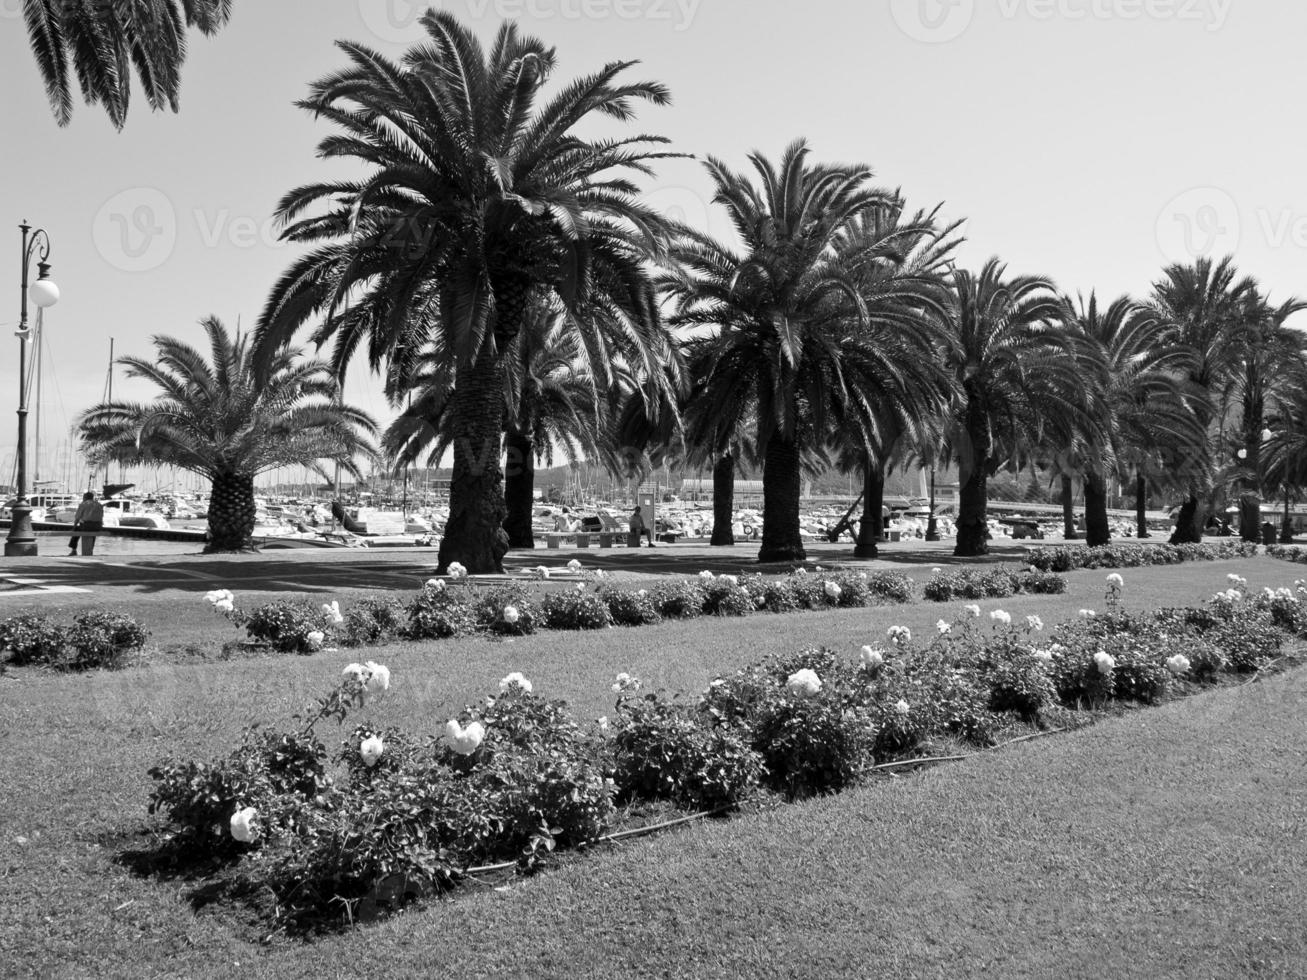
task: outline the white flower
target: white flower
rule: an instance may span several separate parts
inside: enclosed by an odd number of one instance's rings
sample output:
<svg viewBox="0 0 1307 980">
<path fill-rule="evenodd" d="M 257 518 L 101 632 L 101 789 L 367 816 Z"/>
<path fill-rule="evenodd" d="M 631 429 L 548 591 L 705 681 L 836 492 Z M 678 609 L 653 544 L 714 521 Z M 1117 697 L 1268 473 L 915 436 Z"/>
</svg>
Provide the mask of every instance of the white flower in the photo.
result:
<svg viewBox="0 0 1307 980">
<path fill-rule="evenodd" d="M 766 599 L 764 595 L 759 595 L 755 597 L 754 602 L 756 608 L 763 608 L 766 604 Z"/>
<path fill-rule="evenodd" d="M 1091 609 L 1081 609 L 1079 612 L 1080 617 L 1087 619 L 1091 619 L 1096 617 L 1095 611 Z"/>
<path fill-rule="evenodd" d="M 970 616 L 977 619 L 981 614 L 981 607 L 977 604 L 969 604 L 964 607 L 964 611 Z"/>
<path fill-rule="evenodd" d="M 514 605 L 506 605 L 502 612 L 502 617 L 504 621 L 510 625 L 516 624 L 520 619 L 520 612 Z"/>
<path fill-rule="evenodd" d="M 325 634 L 321 631 L 314 630 L 309 632 L 305 636 L 305 643 L 309 650 L 315 651 L 320 649 L 325 641 Z"/>
<path fill-rule="evenodd" d="M 1227 575 L 1227 581 L 1235 585 L 1247 585 L 1246 578 L 1245 578 L 1235 573 L 1231 573 Z"/>
<path fill-rule="evenodd" d="M 738 577 L 734 575 L 722 575 L 718 578 L 723 582 L 732 587 L 738 586 Z"/>
<path fill-rule="evenodd" d="M 793 574 L 796 576 L 806 576 L 807 572 L 805 568 L 799 567 L 794 570 Z"/>
<path fill-rule="evenodd" d="M 911 641 L 911 631 L 906 627 L 897 625 L 890 627 L 887 631 L 887 636 L 894 645 L 898 646 Z"/>
<path fill-rule="evenodd" d="M 895 710 L 900 716 L 905 717 L 910 713 L 910 706 L 908 702 L 901 698 L 894 706 Z"/>
<path fill-rule="evenodd" d="M 434 578 L 426 580 L 425 584 L 426 588 L 437 590 L 441 590 L 445 588 L 445 582 L 441 579 Z"/>
<path fill-rule="evenodd" d="M 499 687 L 500 691 L 508 691 L 511 687 L 516 686 L 526 693 L 531 693 L 533 690 L 533 684 L 520 672 L 512 672 L 499 681 Z"/>
<path fill-rule="evenodd" d="M 568 562 L 567 567 L 571 572 L 578 572 L 582 570 L 582 563 L 577 559 L 573 559 Z"/>
<path fill-rule="evenodd" d="M 214 604 L 214 608 L 223 613 L 229 613 L 234 611 L 234 603 L 232 599 L 228 598 L 223 598 L 218 600 Z"/>
<path fill-rule="evenodd" d="M 991 620 L 1008 626 L 1011 622 L 1011 615 L 1003 609 L 997 609 L 990 612 L 990 616 Z"/>
<path fill-rule="evenodd" d="M 1027 625 L 1032 629 L 1036 631 L 1041 631 L 1045 628 L 1042 619 L 1037 615 L 1028 615 L 1026 618 Z"/>
<path fill-rule="evenodd" d="M 369 768 L 373 767 L 384 753 L 384 741 L 375 734 L 361 741 L 359 750 L 365 766 Z"/>
<path fill-rule="evenodd" d="M 234 600 L 234 595 L 230 590 L 224 589 L 217 589 L 209 592 L 205 594 L 205 599 L 211 603 L 216 603 L 222 600 Z"/>
<path fill-rule="evenodd" d="M 550 570 L 547 566 L 537 566 L 535 570 L 537 577 L 543 580 L 546 580 L 550 578 Z"/>
<path fill-rule="evenodd" d="M 1106 675 L 1111 674 L 1116 665 L 1115 659 L 1104 651 L 1100 651 L 1094 655 L 1094 660 L 1100 673 Z"/>
<path fill-rule="evenodd" d="M 472 722 L 465 729 L 455 720 L 450 720 L 447 724 L 445 731 L 446 739 L 452 751 L 460 755 L 472 755 L 482 743 L 485 736 L 485 730 L 482 724 L 478 722 Z"/>
<path fill-rule="evenodd" d="M 640 679 L 624 672 L 617 675 L 611 689 L 614 693 L 631 692 L 638 691 L 642 685 Z"/>
<path fill-rule="evenodd" d="M 233 839 L 245 843 L 253 843 L 259 836 L 259 829 L 255 822 L 258 818 L 257 810 L 252 807 L 237 809 L 230 820 L 230 832 Z"/>
<path fill-rule="evenodd" d="M 1112 573 L 1107 575 L 1105 580 L 1109 586 L 1119 589 L 1123 588 L 1124 584 L 1123 577 L 1117 573 Z"/>
<path fill-rule="evenodd" d="M 840 598 L 842 591 L 839 585 L 832 581 L 826 581 L 823 586 L 823 591 L 826 596 L 832 600 L 837 600 Z"/>
<path fill-rule="evenodd" d="M 868 645 L 864 645 L 861 649 L 860 656 L 861 662 L 869 667 L 876 668 L 881 666 L 884 662 L 884 656 L 882 652 L 873 648 Z"/>
<path fill-rule="evenodd" d="M 704 570 L 699 573 L 699 579 L 706 581 L 714 579 L 714 574 L 708 570 Z"/>
<path fill-rule="evenodd" d="M 816 673 L 807 667 L 795 672 L 788 677 L 786 683 L 787 689 L 793 694 L 805 697 L 812 696 L 818 693 L 822 687 L 822 682 Z"/>
<path fill-rule="evenodd" d="M 339 624 L 343 622 L 344 618 L 340 611 L 338 599 L 331 602 L 322 604 L 322 609 L 332 623 Z"/>
<path fill-rule="evenodd" d="M 601 732 L 607 732 L 610 728 L 610 724 L 607 716 L 602 716 L 597 721 L 597 726 Z"/>
<path fill-rule="evenodd" d="M 934 567 L 930 570 L 932 574 L 940 574 L 942 570 L 940 567 Z"/>
<path fill-rule="evenodd" d="M 641 597 L 645 597 L 648 595 L 648 591 L 645 589 L 638 590 L 637 595 Z"/>
<path fill-rule="evenodd" d="M 387 691 L 390 685 L 391 674 L 388 667 L 372 661 L 366 661 L 365 667 L 368 673 L 365 683 L 366 693 L 374 695 Z"/>
<path fill-rule="evenodd" d="M 1052 651 L 1047 649 L 1037 649 L 1033 651 L 1033 657 L 1037 660 L 1045 664 L 1049 664 L 1053 661 L 1054 655 Z"/>
<path fill-rule="evenodd" d="M 951 624 L 941 618 L 935 625 L 938 631 L 941 635 L 948 635 L 951 631 Z"/>
<path fill-rule="evenodd" d="M 607 578 L 607 574 L 603 569 L 598 569 L 593 572 L 594 578 L 601 580 Z"/>
<path fill-rule="evenodd" d="M 342 676 L 361 683 L 364 681 L 367 674 L 367 670 L 361 663 L 351 663 L 344 668 L 342 672 Z"/>
<path fill-rule="evenodd" d="M 577 582 L 574 587 L 574 591 L 579 592 L 584 592 L 584 586 L 581 582 Z"/>
<path fill-rule="evenodd" d="M 1179 675 L 1185 673 L 1190 669 L 1191 663 L 1189 659 L 1180 653 L 1167 658 L 1166 665 L 1172 674 Z"/>
<path fill-rule="evenodd" d="M 453 579 L 462 579 L 467 577 L 468 573 L 466 567 L 459 562 L 455 561 L 450 563 L 447 567 L 447 576 Z"/>
</svg>

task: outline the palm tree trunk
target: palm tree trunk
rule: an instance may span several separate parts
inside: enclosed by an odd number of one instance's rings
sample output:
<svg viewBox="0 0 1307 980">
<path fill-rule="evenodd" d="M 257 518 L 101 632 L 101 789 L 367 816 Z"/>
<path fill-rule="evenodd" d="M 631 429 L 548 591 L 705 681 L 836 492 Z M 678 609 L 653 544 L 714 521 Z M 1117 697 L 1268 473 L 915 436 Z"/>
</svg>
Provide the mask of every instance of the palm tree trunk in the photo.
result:
<svg viewBox="0 0 1307 980">
<path fill-rule="evenodd" d="M 1107 511 L 1107 489 L 1105 475 L 1101 472 L 1092 468 L 1086 470 L 1084 479 L 1086 542 L 1089 547 L 1100 547 L 1111 543 L 1110 526 Z"/>
<path fill-rule="evenodd" d="M 1279 542 L 1283 544 L 1289 544 L 1293 543 L 1293 524 L 1290 511 L 1290 499 L 1287 490 L 1284 496 L 1284 514 L 1279 538 Z"/>
<path fill-rule="evenodd" d="M 764 462 L 763 485 L 763 537 L 758 559 L 759 563 L 803 561 L 806 557 L 799 530 L 799 503 L 801 492 L 801 468 L 799 447 L 792 441 L 784 441 L 776 434 L 768 442 Z"/>
<path fill-rule="evenodd" d="M 1254 492 L 1250 490 L 1241 494 L 1238 501 L 1239 513 L 1240 536 L 1242 540 L 1259 544 L 1262 540 L 1260 510 L 1260 497 Z"/>
<path fill-rule="evenodd" d="M 1151 536 L 1148 532 L 1147 525 L 1146 511 L 1148 498 L 1147 478 L 1141 468 L 1136 477 L 1136 536 L 1142 540 Z"/>
<path fill-rule="evenodd" d="M 878 558 L 878 546 L 883 534 L 884 466 L 867 455 L 864 458 L 864 486 L 863 509 L 854 556 L 858 558 Z"/>
<path fill-rule="evenodd" d="M 710 546 L 729 546 L 735 543 L 733 532 L 733 496 L 735 472 L 735 463 L 733 455 L 730 451 L 725 451 L 713 466 L 713 504 L 714 520 Z"/>
<path fill-rule="evenodd" d="M 211 494 L 208 515 L 209 538 L 203 553 L 250 551 L 255 550 L 252 536 L 256 513 L 253 476 L 222 472 L 211 473 Z"/>
<path fill-rule="evenodd" d="M 1063 512 L 1064 532 L 1064 540 L 1075 540 L 1080 537 L 1075 525 L 1074 502 L 1074 491 L 1073 480 L 1070 474 L 1062 474 L 1061 479 L 1061 503 Z"/>
<path fill-rule="evenodd" d="M 991 445 L 988 415 L 982 392 L 969 381 L 966 385 L 968 398 L 966 414 L 966 434 L 970 450 L 960 457 L 959 473 L 961 482 L 955 556 L 972 557 L 988 554 L 987 487 L 989 452 Z"/>
<path fill-rule="evenodd" d="M 535 454 L 533 440 L 511 427 L 505 434 L 506 461 L 504 491 L 507 514 L 503 527 L 508 536 L 508 548 L 534 549 L 532 515 L 534 495 L 533 490 Z"/>
<path fill-rule="evenodd" d="M 507 549 L 508 536 L 502 528 L 506 515 L 500 459 L 500 441 L 503 417 L 502 376 L 490 344 L 486 342 L 472 367 L 460 372 L 450 404 L 451 425 L 454 436 L 454 463 L 450 486 L 450 512 L 439 549 L 438 570 L 444 572 L 451 562 L 457 561 L 473 574 L 502 573 L 502 558 Z"/>
</svg>

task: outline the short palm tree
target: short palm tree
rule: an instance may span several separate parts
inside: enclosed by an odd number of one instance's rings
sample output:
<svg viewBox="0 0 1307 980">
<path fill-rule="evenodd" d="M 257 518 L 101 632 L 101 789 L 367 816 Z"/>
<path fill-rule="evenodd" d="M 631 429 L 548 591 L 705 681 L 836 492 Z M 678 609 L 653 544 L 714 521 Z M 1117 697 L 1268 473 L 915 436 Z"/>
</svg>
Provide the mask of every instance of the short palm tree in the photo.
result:
<svg viewBox="0 0 1307 980">
<path fill-rule="evenodd" d="M 180 74 L 186 53 L 186 30 L 193 27 L 209 37 L 219 31 L 230 19 L 232 0 L 135 0 L 131 2 L 70 2 L 66 0 L 21 0 L 31 47 L 56 119 L 62 127 L 70 122 L 73 108 L 72 77 L 74 73 L 87 105 L 101 104 L 116 129 L 123 129 L 129 106 L 133 72 L 153 110 L 179 109 Z"/>
<path fill-rule="evenodd" d="M 889 204 L 890 196 L 870 186 L 871 172 L 862 166 L 809 164 L 807 144 L 798 140 L 787 148 L 777 166 L 758 153 L 750 156 L 759 183 L 710 158 L 706 167 L 714 183 L 714 201 L 725 207 L 743 244 L 742 250 L 687 230 L 678 241 L 674 265 L 663 283 L 675 307 L 669 319 L 675 325 L 712 331 L 690 342 L 687 357 L 698 387 L 699 409 L 725 432 L 745 417 L 756 418 L 758 450 L 763 460 L 764 510 L 760 562 L 797 561 L 807 557 L 798 529 L 801 474 L 805 456 L 823 445 L 832 399 L 851 397 L 850 357 L 858 352 L 845 347 L 853 322 L 865 318 L 865 308 L 857 292 L 850 258 L 835 250 L 836 237 L 867 211 Z"/>
<path fill-rule="evenodd" d="M 456 559 L 474 573 L 502 571 L 505 508 L 500 460 L 503 425 L 503 361 L 521 330 L 534 295 L 559 301 L 582 323 L 599 314 L 623 326 L 629 341 L 656 362 L 664 334 L 646 260 L 660 249 L 665 220 L 641 202 L 632 177 L 648 173 L 666 141 L 656 137 L 585 138 L 576 130 L 600 117 L 626 123 L 638 102 L 668 103 L 667 90 L 655 82 L 619 83 L 630 63 L 616 62 L 565 85 L 548 102 L 537 104 L 556 59 L 552 50 L 506 23 L 488 51 L 450 14 L 429 10 L 421 19 L 427 42 L 409 49 L 399 64 L 357 43 L 340 43 L 351 65 L 319 81 L 301 106 L 342 130 L 321 141 L 319 154 L 363 165 L 359 179 L 310 184 L 286 194 L 278 210 L 289 240 L 315 246 L 284 274 L 272 291 L 259 325 L 259 347 L 271 352 L 311 319 L 321 321 L 314 339 L 321 342 L 343 331 L 386 355 L 421 329 L 449 355 L 455 384 L 448 409 L 453 445 L 450 515 L 438 554 L 441 569 Z"/>
<path fill-rule="evenodd" d="M 1037 277 L 1005 278 L 1005 266 L 997 259 L 990 259 L 977 275 L 958 268 L 951 276 L 949 322 L 953 344 L 946 358 L 960 391 L 950 431 L 950 450 L 958 465 L 961 485 L 955 555 L 967 557 L 987 554 L 987 481 L 1020 447 L 1038 444 L 1040 432 L 1055 420 L 1085 417 L 1083 393 L 1078 363 L 1066 338 L 1054 330 L 1062 311 L 1051 280 Z"/>
<path fill-rule="evenodd" d="M 89 409 L 76 422 L 80 438 L 90 458 L 98 462 L 115 461 L 128 465 L 171 466 L 207 477 L 211 482 L 208 553 L 251 549 L 255 515 L 254 482 L 258 475 L 280 467 L 304 465 L 323 471 L 321 462 L 332 459 L 355 476 L 361 476 L 353 457 L 372 452 L 369 440 L 377 428 L 366 413 L 340 403 L 338 386 L 325 361 L 299 359 L 299 351 L 283 347 L 267 366 L 263 379 L 256 379 L 248 337 L 233 339 L 220 321 L 213 317 L 201 321 L 209 342 L 209 357 L 174 337 L 154 336 L 154 358 L 121 357 L 117 362 L 127 368 L 127 376 L 151 382 L 162 392 L 153 402 L 106 402 Z"/>
</svg>

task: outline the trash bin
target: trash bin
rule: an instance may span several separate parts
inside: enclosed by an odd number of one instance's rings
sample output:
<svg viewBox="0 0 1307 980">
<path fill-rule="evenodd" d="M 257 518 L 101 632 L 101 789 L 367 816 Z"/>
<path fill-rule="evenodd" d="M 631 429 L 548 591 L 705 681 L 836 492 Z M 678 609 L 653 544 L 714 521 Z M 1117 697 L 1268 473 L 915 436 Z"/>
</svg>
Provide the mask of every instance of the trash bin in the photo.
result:
<svg viewBox="0 0 1307 980">
<path fill-rule="evenodd" d="M 1275 526 L 1268 521 L 1263 523 L 1261 527 L 1263 544 L 1269 546 L 1277 543 L 1277 532 Z"/>
</svg>

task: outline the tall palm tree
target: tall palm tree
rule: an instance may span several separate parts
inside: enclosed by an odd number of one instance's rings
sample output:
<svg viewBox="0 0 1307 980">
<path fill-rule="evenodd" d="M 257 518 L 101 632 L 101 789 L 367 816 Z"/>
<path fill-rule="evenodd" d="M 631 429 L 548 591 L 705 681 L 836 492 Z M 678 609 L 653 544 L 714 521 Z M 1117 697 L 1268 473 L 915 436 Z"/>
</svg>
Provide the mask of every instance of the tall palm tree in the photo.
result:
<svg viewBox="0 0 1307 980">
<path fill-rule="evenodd" d="M 1290 543 L 1293 539 L 1293 526 L 1289 511 L 1290 500 L 1300 499 L 1307 484 L 1307 367 L 1299 363 L 1291 365 L 1286 372 L 1286 382 L 1274 412 L 1268 420 L 1272 435 L 1262 447 L 1266 488 L 1275 487 L 1283 498 L 1285 508 L 1279 538 L 1282 543 Z"/>
<path fill-rule="evenodd" d="M 958 465 L 961 488 L 955 555 L 969 557 L 987 554 L 987 479 L 1024 445 L 1038 444 L 1038 434 L 1055 421 L 1086 417 L 1078 365 L 1065 338 L 1050 327 L 1062 314 L 1052 281 L 1038 277 L 1005 278 L 1005 265 L 991 258 L 977 275 L 958 268 L 951 276 L 950 327 L 955 344 L 946 359 L 961 392 L 953 418 L 949 448 Z"/>
<path fill-rule="evenodd" d="M 500 444 L 503 422 L 502 365 L 538 293 L 557 299 L 582 322 L 601 311 L 654 363 L 664 336 L 646 261 L 660 250 L 665 221 L 641 202 L 630 174 L 649 174 L 665 140 L 646 136 L 586 140 L 576 130 L 598 116 L 628 122 L 637 102 L 668 103 L 666 88 L 655 82 L 618 83 L 631 62 L 616 62 L 564 86 L 551 100 L 537 106 L 542 86 L 556 62 L 553 50 L 505 23 L 488 52 L 452 15 L 432 10 L 420 18 L 428 41 L 409 50 L 399 64 L 357 43 L 340 43 L 351 65 L 319 81 L 301 106 L 343 130 L 321 141 L 320 156 L 349 158 L 367 169 L 362 179 L 310 184 L 286 194 L 277 211 L 289 240 L 316 245 L 284 274 L 271 293 L 259 325 L 259 347 L 271 351 L 309 320 L 320 317 L 319 343 L 345 329 L 345 349 L 369 336 L 372 349 L 391 351 L 417 327 L 438 338 L 452 360 L 454 387 L 448 410 L 453 441 L 450 517 L 439 549 L 440 568 L 456 559 L 474 573 L 500 571 L 506 544 Z M 322 205 L 323 213 L 302 218 L 307 209 Z"/>
<path fill-rule="evenodd" d="M 193 27 L 209 37 L 217 33 L 230 19 L 232 0 L 133 0 L 129 2 L 74 2 L 70 0 L 23 0 L 23 13 L 32 50 L 58 125 L 65 126 L 72 120 L 73 100 L 71 75 L 75 75 L 86 104 L 103 106 L 113 126 L 121 131 L 128 112 L 133 71 L 152 109 L 178 111 L 181 69 L 186 56 L 186 30 Z"/>
<path fill-rule="evenodd" d="M 1163 451 L 1201 459 L 1206 431 L 1192 405 L 1183 379 L 1195 368 L 1194 351 L 1169 339 L 1170 326 L 1151 309 L 1123 295 L 1104 309 L 1099 306 L 1095 293 L 1086 301 L 1065 300 L 1065 319 L 1092 348 L 1093 361 L 1100 366 L 1094 423 L 1101 440 L 1082 461 L 1086 491 L 1086 541 L 1091 547 L 1110 543 L 1105 480 L 1111 475 L 1136 481 L 1137 522 L 1140 536 L 1146 536 L 1145 503 L 1150 463 Z"/>
<path fill-rule="evenodd" d="M 832 400 L 851 397 L 847 342 L 851 321 L 866 315 L 856 288 L 851 257 L 835 250 L 836 237 L 860 216 L 891 201 L 887 194 L 870 186 L 871 172 L 863 166 L 808 164 L 809 149 L 801 139 L 788 146 L 777 166 L 756 152 L 750 156 L 759 183 L 711 157 L 707 164 L 716 203 L 725 207 L 742 242 L 742 250 L 687 229 L 678 240 L 674 265 L 663 283 L 675 307 L 670 321 L 677 326 L 712 329 L 710 335 L 691 341 L 687 357 L 701 388 L 699 408 L 725 431 L 747 416 L 757 419 L 757 448 L 763 459 L 763 534 L 759 562 L 798 561 L 806 557 L 799 530 L 799 504 L 804 456 L 823 445 Z"/>
<path fill-rule="evenodd" d="M 325 361 L 300 359 L 298 349 L 281 348 L 269 362 L 261 378 L 256 378 L 248 336 L 234 340 L 216 317 L 201 321 L 209 342 L 209 357 L 174 337 L 154 336 L 154 358 L 118 358 L 130 377 L 152 382 L 162 393 L 152 402 L 107 401 L 88 410 L 76 421 L 80 438 L 90 457 L 97 462 L 115 461 L 128 465 L 171 466 L 198 474 L 211 480 L 208 553 L 251 549 L 255 515 L 254 479 L 261 474 L 285 466 L 312 466 L 322 471 L 321 460 L 333 460 L 357 477 L 362 477 L 353 457 L 372 452 L 369 440 L 377 428 L 368 414 L 339 402 L 339 388 Z"/>
</svg>

